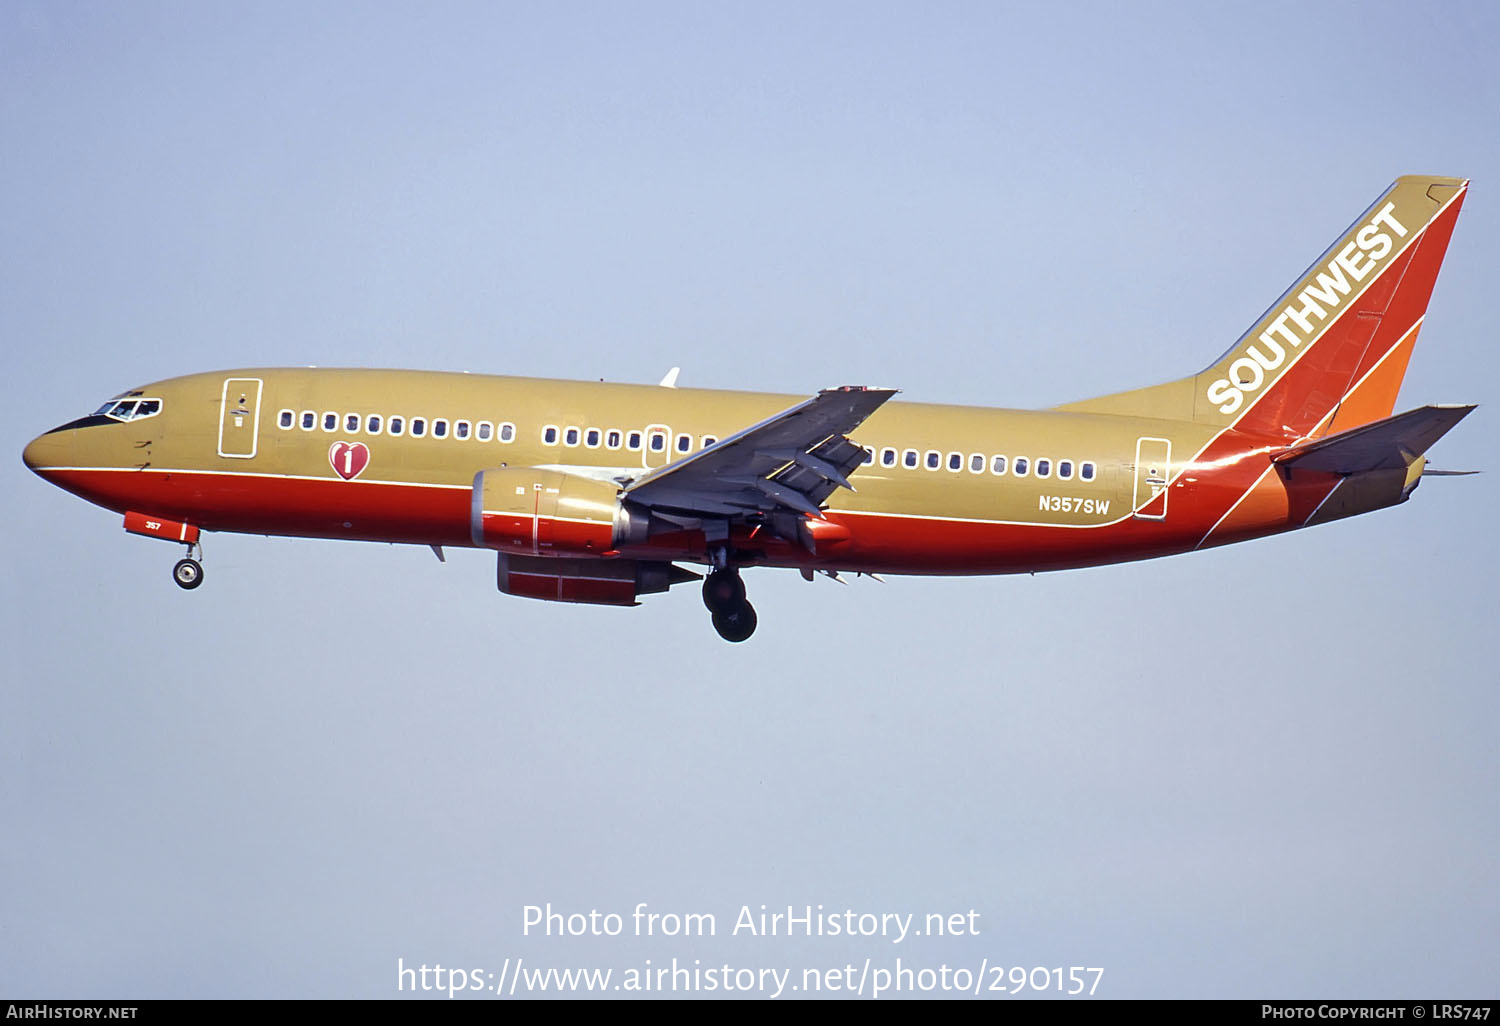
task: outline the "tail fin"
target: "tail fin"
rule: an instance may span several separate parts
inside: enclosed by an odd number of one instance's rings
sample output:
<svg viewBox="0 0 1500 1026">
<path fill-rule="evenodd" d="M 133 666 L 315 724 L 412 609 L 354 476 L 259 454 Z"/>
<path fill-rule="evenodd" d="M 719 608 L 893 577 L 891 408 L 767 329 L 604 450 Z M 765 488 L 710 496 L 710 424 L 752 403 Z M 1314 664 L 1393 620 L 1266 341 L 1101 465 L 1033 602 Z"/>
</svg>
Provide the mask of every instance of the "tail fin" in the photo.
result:
<svg viewBox="0 0 1500 1026">
<path fill-rule="evenodd" d="M 1466 179 L 1404 175 L 1388 188 L 1216 363 L 1195 376 L 1144 389 L 1066 404 L 1063 410 L 1172 418 L 1290 438 L 1317 437 L 1389 417 L 1468 184 Z"/>
</svg>

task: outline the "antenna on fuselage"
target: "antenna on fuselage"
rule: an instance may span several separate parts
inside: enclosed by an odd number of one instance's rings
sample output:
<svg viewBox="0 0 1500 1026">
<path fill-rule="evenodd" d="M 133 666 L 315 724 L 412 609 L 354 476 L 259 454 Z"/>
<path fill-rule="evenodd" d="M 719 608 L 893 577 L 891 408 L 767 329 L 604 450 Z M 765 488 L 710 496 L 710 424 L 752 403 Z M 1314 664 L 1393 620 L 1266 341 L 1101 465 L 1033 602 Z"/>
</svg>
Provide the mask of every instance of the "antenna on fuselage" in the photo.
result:
<svg viewBox="0 0 1500 1026">
<path fill-rule="evenodd" d="M 659 387 L 672 388 L 676 388 L 677 381 L 681 368 L 673 366 L 659 383 Z"/>
</svg>

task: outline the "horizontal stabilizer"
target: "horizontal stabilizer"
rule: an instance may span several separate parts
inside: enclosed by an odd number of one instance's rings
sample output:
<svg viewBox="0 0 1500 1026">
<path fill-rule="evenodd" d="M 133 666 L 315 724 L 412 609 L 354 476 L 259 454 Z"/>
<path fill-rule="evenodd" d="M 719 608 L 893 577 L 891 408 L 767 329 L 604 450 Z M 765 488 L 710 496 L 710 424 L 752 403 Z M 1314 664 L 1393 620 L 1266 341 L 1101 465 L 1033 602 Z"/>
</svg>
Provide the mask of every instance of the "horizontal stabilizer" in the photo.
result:
<svg viewBox="0 0 1500 1026">
<path fill-rule="evenodd" d="M 1320 471 L 1349 475 L 1384 469 L 1398 469 L 1406 467 L 1423 454 L 1475 407 L 1471 405 L 1430 405 L 1286 449 L 1272 455 L 1273 462 L 1289 469 Z"/>
</svg>

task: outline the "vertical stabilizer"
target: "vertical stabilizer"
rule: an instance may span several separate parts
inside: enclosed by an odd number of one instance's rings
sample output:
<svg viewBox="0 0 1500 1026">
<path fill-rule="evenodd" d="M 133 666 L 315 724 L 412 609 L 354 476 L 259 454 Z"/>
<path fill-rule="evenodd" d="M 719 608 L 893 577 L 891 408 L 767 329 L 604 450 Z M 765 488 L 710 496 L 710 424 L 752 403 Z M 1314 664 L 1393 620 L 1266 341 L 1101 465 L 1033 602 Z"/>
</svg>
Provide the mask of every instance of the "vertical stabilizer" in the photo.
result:
<svg viewBox="0 0 1500 1026">
<path fill-rule="evenodd" d="M 1165 417 L 1291 438 L 1318 436 L 1387 417 L 1391 412 L 1468 184 L 1464 179 L 1429 176 L 1404 176 L 1391 185 L 1303 274 L 1219 360 L 1196 376 L 1144 389 L 1068 404 L 1063 410 Z"/>
</svg>

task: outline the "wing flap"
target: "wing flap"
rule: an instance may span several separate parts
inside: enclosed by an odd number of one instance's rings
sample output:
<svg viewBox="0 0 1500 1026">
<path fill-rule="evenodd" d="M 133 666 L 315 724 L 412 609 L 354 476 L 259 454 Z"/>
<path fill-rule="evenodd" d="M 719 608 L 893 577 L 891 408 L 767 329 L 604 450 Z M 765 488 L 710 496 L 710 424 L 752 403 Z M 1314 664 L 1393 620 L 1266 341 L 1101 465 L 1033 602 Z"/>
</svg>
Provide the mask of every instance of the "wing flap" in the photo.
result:
<svg viewBox="0 0 1500 1026">
<path fill-rule="evenodd" d="M 846 437 L 897 391 L 859 386 L 846 386 L 827 390 L 689 456 L 648 473 L 626 487 L 623 497 L 647 507 L 680 513 L 731 516 L 785 509 L 820 518 L 820 504 L 839 487 L 851 488 L 848 478 L 866 459 L 866 451 Z"/>
</svg>

